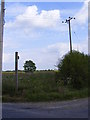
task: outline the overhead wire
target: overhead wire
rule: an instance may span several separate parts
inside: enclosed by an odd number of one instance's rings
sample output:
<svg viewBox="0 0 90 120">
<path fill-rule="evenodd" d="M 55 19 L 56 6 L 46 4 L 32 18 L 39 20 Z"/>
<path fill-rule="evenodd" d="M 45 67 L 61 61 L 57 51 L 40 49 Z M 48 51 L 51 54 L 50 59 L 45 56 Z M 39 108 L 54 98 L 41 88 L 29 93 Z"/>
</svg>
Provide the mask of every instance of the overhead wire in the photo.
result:
<svg viewBox="0 0 90 120">
<path fill-rule="evenodd" d="M 79 39 L 75 31 L 74 30 L 74 35 L 75 35 L 78 41 L 79 41 Z M 77 52 L 78 50 L 79 52 L 79 48 L 78 47 L 79 47 L 77 43 Z"/>
</svg>

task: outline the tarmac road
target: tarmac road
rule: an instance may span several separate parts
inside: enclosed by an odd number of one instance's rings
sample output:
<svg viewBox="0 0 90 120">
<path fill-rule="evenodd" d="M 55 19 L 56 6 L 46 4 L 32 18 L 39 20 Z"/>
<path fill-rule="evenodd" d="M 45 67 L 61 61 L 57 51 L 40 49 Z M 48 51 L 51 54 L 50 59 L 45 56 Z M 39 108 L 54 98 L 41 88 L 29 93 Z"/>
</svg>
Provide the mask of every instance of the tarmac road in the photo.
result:
<svg viewBox="0 0 90 120">
<path fill-rule="evenodd" d="M 30 103 L 32 102 L 28 103 L 3 103 L 2 108 L 2 114 L 3 118 L 88 118 L 88 98 L 83 98 L 85 99 L 79 99 L 70 101 L 54 102 L 46 102 Z"/>
</svg>

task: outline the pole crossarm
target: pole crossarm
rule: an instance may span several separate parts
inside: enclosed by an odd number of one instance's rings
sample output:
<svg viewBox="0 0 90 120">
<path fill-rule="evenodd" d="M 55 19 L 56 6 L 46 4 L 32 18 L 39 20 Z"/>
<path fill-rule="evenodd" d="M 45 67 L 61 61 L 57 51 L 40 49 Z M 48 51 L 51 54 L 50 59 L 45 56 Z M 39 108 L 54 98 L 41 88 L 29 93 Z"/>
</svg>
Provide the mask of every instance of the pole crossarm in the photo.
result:
<svg viewBox="0 0 90 120">
<path fill-rule="evenodd" d="M 69 21 L 72 21 L 70 20 L 75 19 L 75 17 L 70 17 L 64 21 L 61 22 L 64 23 L 69 23 Z"/>
</svg>

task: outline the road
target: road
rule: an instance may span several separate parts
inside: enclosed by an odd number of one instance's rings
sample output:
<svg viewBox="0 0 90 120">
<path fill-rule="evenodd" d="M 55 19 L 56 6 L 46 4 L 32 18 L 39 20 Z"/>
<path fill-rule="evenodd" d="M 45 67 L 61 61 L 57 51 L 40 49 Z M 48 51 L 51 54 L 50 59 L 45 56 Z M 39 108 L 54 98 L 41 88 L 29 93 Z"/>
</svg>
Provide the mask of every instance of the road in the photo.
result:
<svg viewBox="0 0 90 120">
<path fill-rule="evenodd" d="M 3 118 L 88 118 L 88 98 L 83 98 L 85 99 L 79 99 L 70 101 L 54 102 L 46 102 L 30 103 L 3 103 L 2 108 L 2 114 Z"/>
</svg>

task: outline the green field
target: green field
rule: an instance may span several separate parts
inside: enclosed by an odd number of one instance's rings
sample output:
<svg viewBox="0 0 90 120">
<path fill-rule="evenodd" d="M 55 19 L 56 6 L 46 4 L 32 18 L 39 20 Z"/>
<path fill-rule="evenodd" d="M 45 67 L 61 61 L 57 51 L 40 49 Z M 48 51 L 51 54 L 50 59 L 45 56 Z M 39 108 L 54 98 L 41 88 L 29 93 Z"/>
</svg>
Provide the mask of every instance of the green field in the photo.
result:
<svg viewBox="0 0 90 120">
<path fill-rule="evenodd" d="M 68 86 L 64 87 L 58 78 L 57 75 L 57 71 L 37 71 L 39 72 L 35 72 L 32 74 L 21 72 L 18 73 L 19 84 L 19 88 L 17 93 L 15 90 L 15 73 L 13 72 L 3 72 L 2 90 L 3 97 L 3 102 L 19 102 L 42 101 L 55 101 L 68 100 L 72 99 L 88 97 L 88 88 L 84 88 L 80 90 L 78 90 L 71 88 Z"/>
</svg>

